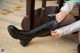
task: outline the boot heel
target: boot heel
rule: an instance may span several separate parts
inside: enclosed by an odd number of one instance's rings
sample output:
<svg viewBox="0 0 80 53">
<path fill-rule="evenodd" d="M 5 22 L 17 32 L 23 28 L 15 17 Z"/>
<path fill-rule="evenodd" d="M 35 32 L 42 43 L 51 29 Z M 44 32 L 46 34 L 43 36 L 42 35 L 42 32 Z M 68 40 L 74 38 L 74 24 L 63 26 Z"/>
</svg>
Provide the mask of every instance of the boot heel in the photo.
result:
<svg viewBox="0 0 80 53">
<path fill-rule="evenodd" d="M 20 43 L 23 47 L 24 45 L 24 47 L 28 45 L 28 43 L 22 40 L 21 39 Z"/>
<path fill-rule="evenodd" d="M 33 38 L 28 38 L 26 39 L 22 39 L 20 40 L 20 44 L 25 47 L 26 46 L 27 46 L 32 39 Z"/>
</svg>

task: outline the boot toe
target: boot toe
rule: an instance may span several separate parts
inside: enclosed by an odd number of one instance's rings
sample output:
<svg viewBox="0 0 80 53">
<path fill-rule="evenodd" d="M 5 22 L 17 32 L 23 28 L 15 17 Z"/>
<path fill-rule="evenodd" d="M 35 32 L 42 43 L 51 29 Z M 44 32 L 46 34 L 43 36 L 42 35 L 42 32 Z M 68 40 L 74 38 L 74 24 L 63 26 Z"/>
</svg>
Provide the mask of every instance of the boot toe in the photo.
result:
<svg viewBox="0 0 80 53">
<path fill-rule="evenodd" d="M 13 37 L 15 39 L 19 39 L 20 40 L 20 44 L 25 47 L 25 46 L 29 45 L 28 44 L 32 39 L 32 37 L 22 36 L 25 35 L 21 33 L 15 26 L 11 25 L 8 26 L 8 31 L 12 38 Z"/>
<path fill-rule="evenodd" d="M 16 33 L 15 30 L 16 32 L 15 28 L 16 29 L 13 25 L 9 25 L 8 27 L 8 31 L 11 36 L 12 37 L 16 39 L 18 39 L 19 38 Z"/>
</svg>

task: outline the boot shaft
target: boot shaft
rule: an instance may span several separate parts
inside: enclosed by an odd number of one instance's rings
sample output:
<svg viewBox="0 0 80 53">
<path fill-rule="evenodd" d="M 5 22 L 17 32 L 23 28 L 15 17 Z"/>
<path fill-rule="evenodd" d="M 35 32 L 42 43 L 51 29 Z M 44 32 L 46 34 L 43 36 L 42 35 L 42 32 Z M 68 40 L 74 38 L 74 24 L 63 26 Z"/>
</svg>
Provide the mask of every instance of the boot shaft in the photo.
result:
<svg viewBox="0 0 80 53">
<path fill-rule="evenodd" d="M 49 22 L 40 26 L 40 27 L 34 29 L 30 31 L 29 30 L 29 34 L 34 36 L 35 34 L 35 36 L 40 34 L 50 32 L 50 31 L 55 29 L 59 27 L 60 26 L 58 22 L 55 20 L 53 20 Z"/>
</svg>

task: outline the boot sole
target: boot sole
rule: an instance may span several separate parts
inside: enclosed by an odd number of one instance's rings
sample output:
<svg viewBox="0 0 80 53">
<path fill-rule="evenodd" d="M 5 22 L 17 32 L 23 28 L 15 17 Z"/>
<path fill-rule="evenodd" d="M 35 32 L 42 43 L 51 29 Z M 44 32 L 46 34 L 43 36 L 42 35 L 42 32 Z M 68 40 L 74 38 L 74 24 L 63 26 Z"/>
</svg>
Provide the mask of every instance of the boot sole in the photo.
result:
<svg viewBox="0 0 80 53">
<path fill-rule="evenodd" d="M 28 38 L 25 39 L 18 37 L 18 34 L 14 34 L 12 30 L 11 31 L 10 27 L 8 27 L 8 31 L 12 38 L 17 39 L 21 40 L 20 41 L 20 44 L 25 47 L 25 46 L 29 45 L 27 44 L 33 39 L 30 38 L 26 39 Z"/>
<path fill-rule="evenodd" d="M 26 40 L 22 39 L 22 41 L 20 38 L 20 44 L 25 47 L 26 46 L 27 46 L 32 39 L 27 39 L 29 40 L 25 39 Z"/>
</svg>

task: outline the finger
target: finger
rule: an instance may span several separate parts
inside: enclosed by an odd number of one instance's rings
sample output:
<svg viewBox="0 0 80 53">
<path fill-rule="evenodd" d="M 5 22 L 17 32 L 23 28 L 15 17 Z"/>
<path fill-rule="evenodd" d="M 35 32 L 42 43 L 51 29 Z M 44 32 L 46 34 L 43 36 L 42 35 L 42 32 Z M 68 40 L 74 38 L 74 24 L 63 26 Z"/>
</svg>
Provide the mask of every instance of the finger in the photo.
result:
<svg viewBox="0 0 80 53">
<path fill-rule="evenodd" d="M 62 16 L 56 16 L 56 20 L 59 22 L 60 22 L 62 18 L 60 17 Z"/>
<path fill-rule="evenodd" d="M 58 34 L 56 33 L 52 34 L 52 36 L 56 38 L 60 38 Z"/>
<path fill-rule="evenodd" d="M 58 17 L 55 19 L 59 22 L 60 22 L 65 18 L 61 17 Z"/>
<path fill-rule="evenodd" d="M 58 23 L 59 23 L 63 20 L 60 19 L 58 19 Z"/>
<path fill-rule="evenodd" d="M 52 31 L 51 29 L 51 35 L 55 37 L 56 38 L 60 38 L 58 33 L 56 31 Z"/>
<path fill-rule="evenodd" d="M 51 31 L 51 35 L 54 36 L 56 35 L 56 31 Z"/>
<path fill-rule="evenodd" d="M 61 18 L 59 18 L 55 19 L 59 22 L 61 22 Z"/>
<path fill-rule="evenodd" d="M 56 36 L 56 34 L 55 33 L 51 33 L 52 36 Z"/>
</svg>

